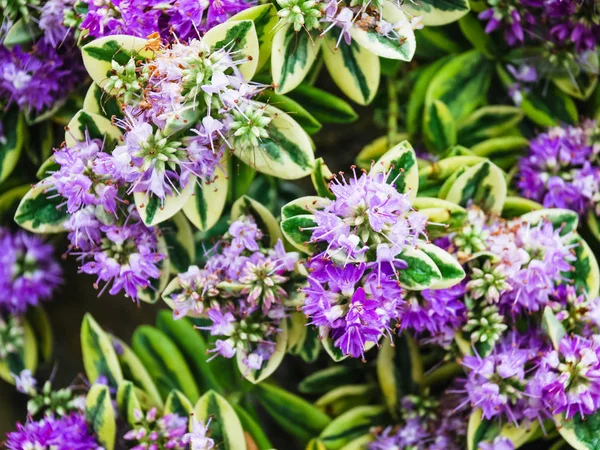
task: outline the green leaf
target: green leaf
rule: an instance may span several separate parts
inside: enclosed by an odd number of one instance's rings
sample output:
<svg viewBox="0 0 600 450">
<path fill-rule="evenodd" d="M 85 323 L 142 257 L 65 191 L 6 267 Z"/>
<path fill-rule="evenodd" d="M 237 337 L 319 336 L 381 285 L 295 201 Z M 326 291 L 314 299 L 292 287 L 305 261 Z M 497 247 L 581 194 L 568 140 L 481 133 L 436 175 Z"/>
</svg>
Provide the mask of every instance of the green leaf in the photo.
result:
<svg viewBox="0 0 600 450">
<path fill-rule="evenodd" d="M 371 427 L 384 424 L 385 416 L 385 408 L 382 406 L 359 406 L 343 414 L 332 421 L 322 432 L 319 437 L 324 444 L 327 450 L 338 450 L 355 438 L 363 435 L 369 431 Z"/>
<path fill-rule="evenodd" d="M 189 416 L 193 411 L 193 406 L 191 402 L 186 398 L 184 394 L 177 390 L 172 390 L 169 394 L 166 400 L 165 405 L 164 414 L 168 414 L 173 413 L 177 414 L 181 416 Z"/>
<path fill-rule="evenodd" d="M 436 186 L 440 186 L 459 169 L 467 167 L 471 167 L 486 160 L 485 158 L 474 156 L 455 156 L 446 158 L 433 162 L 426 166 L 419 169 L 419 186 L 421 193 L 426 187 Z"/>
<path fill-rule="evenodd" d="M 540 204 L 531 200 L 519 197 L 507 196 L 504 205 L 502 213 L 502 217 L 510 219 L 511 218 L 521 216 L 527 213 L 537 210 L 543 209 L 543 206 Z"/>
<path fill-rule="evenodd" d="M 471 202 L 479 206 L 485 211 L 492 214 L 501 214 L 507 193 L 507 188 L 503 172 L 499 168 L 489 161 L 485 161 L 470 168 L 457 178 L 451 187 L 445 199 L 465 207 Z"/>
<path fill-rule="evenodd" d="M 206 391 L 212 389 L 220 392 L 223 389 L 219 379 L 212 369 L 211 365 L 204 356 L 209 350 L 208 346 L 202 334 L 194 328 L 194 326 L 190 320 L 184 317 L 175 320 L 171 312 L 166 310 L 163 310 L 158 313 L 156 323 L 157 328 L 163 332 L 169 337 L 182 353 L 198 384 L 201 391 Z M 176 277 L 173 281 L 178 280 Z"/>
<path fill-rule="evenodd" d="M 448 56 L 435 61 L 423 69 L 419 74 L 411 90 L 407 106 L 406 119 L 406 127 L 411 137 L 416 137 L 420 132 L 423 120 L 423 112 L 427 90 L 431 81 L 441 68 L 452 58 Z"/>
<path fill-rule="evenodd" d="M 227 174 L 222 170 L 229 166 L 228 156 L 224 155 L 220 163 L 220 167 L 215 168 L 215 178 L 210 184 L 203 181 L 194 183 L 193 191 L 183 206 L 182 211 L 194 226 L 203 231 L 207 231 L 217 223 L 221 216 L 227 202 L 229 187 L 229 182 Z"/>
<path fill-rule="evenodd" d="M 135 330 L 132 340 L 132 346 L 134 351 L 143 363 L 164 399 L 173 389 L 181 390 L 191 402 L 197 400 L 199 396 L 198 388 L 183 356 L 177 347 L 165 333 L 150 326 L 140 326 Z"/>
<path fill-rule="evenodd" d="M 291 393 L 273 385 L 263 383 L 257 386 L 256 394 L 261 404 L 273 419 L 282 429 L 306 442 L 313 437 L 318 435 L 331 422 L 330 418 L 308 402 L 297 396 Z"/>
<path fill-rule="evenodd" d="M 323 394 L 341 385 L 352 383 L 357 383 L 363 381 L 364 374 L 360 371 L 344 365 L 333 365 L 331 367 L 317 371 L 309 375 L 300 382 L 297 389 L 302 393 L 307 394 Z"/>
<path fill-rule="evenodd" d="M 411 202 L 417 195 L 419 183 L 419 175 L 416 155 L 411 145 L 408 141 L 403 141 L 393 147 L 384 154 L 371 169 L 373 173 L 387 173 L 387 182 L 394 182 L 395 187 L 398 192 L 402 194 L 407 194 Z"/>
<path fill-rule="evenodd" d="M 115 97 L 110 96 L 99 87 L 96 83 L 92 83 L 89 88 L 84 98 L 82 110 L 88 113 L 97 114 L 107 118 L 115 117 L 119 118 L 123 117 L 123 113 Z"/>
<path fill-rule="evenodd" d="M 21 45 L 32 43 L 43 33 L 35 24 L 30 21 L 25 21 L 24 18 L 20 18 L 6 31 L 3 37 L 2 45 L 7 48 L 11 48 L 16 45 Z"/>
<path fill-rule="evenodd" d="M 229 18 L 230 21 L 253 20 L 259 44 L 259 56 L 256 71 L 258 73 L 267 62 L 270 56 L 272 42 L 276 26 L 279 20 L 275 6 L 271 4 L 265 4 L 261 5 L 255 6 L 246 9 Z"/>
<path fill-rule="evenodd" d="M 431 81 L 426 95 L 425 110 L 426 115 L 434 101 L 438 100 L 445 104 L 456 121 L 461 121 L 486 101 L 486 96 L 491 79 L 493 66 L 481 53 L 471 50 L 453 58 L 441 68 Z"/>
<path fill-rule="evenodd" d="M 570 124 L 576 124 L 578 119 L 578 114 L 575 102 L 566 94 L 551 84 L 547 86 L 535 88 L 525 94 L 520 106 L 527 117 L 538 125 L 548 127 L 558 125 L 562 122 Z"/>
<path fill-rule="evenodd" d="M 282 237 L 278 222 L 268 209 L 256 201 L 247 196 L 242 196 L 232 205 L 231 212 L 231 219 L 234 220 L 243 215 L 251 215 L 255 220 L 260 229 L 269 240 L 270 246 L 274 246 Z"/>
<path fill-rule="evenodd" d="M 369 404 L 379 395 L 379 387 L 373 383 L 368 384 L 350 385 L 346 384 L 335 387 L 315 401 L 314 405 L 332 417 L 337 417 L 356 407 Z"/>
<path fill-rule="evenodd" d="M 494 161 L 498 161 L 498 158 L 505 155 L 518 155 L 523 153 L 523 151 L 529 147 L 529 142 L 526 138 L 519 136 L 504 136 L 502 137 L 492 138 L 478 143 L 471 148 L 472 153 L 478 156 L 490 158 L 494 159 Z"/>
<path fill-rule="evenodd" d="M 589 75 L 583 71 L 579 76 L 573 79 L 573 75 L 569 76 L 556 77 L 552 79 L 553 83 L 562 91 L 568 95 L 579 100 L 588 100 L 593 93 L 598 84 L 598 75 Z"/>
<path fill-rule="evenodd" d="M 41 362 L 49 362 L 52 356 L 54 339 L 52 327 L 47 313 L 41 304 L 33 308 L 28 308 L 26 315 L 26 320 L 30 325 L 35 336 L 40 355 Z"/>
<path fill-rule="evenodd" d="M 314 187 L 318 195 L 324 198 L 335 198 L 329 187 L 329 184 L 333 178 L 333 175 L 327 166 L 322 158 L 315 159 L 313 170 L 311 174 L 311 179 Z"/>
<path fill-rule="evenodd" d="M 65 231 L 63 224 L 69 217 L 65 206 L 58 207 L 65 201 L 62 197 L 57 196 L 51 185 L 40 182 L 32 187 L 23 197 L 18 207 L 14 218 L 17 224 L 28 231 L 35 233 L 46 234 L 57 233 Z"/>
<path fill-rule="evenodd" d="M 470 147 L 487 139 L 501 136 L 520 122 L 523 117 L 522 111 L 517 107 L 505 105 L 494 105 L 480 108 L 457 124 L 458 136 L 458 142 L 466 147 Z"/>
<path fill-rule="evenodd" d="M 147 49 L 148 40 L 142 38 L 125 35 L 114 35 L 96 39 L 82 47 L 82 55 L 84 65 L 89 75 L 95 83 L 104 89 L 112 70 L 111 62 L 114 60 L 121 65 L 126 65 L 133 56 L 136 59 L 147 59 L 154 56 L 153 52 Z"/>
<path fill-rule="evenodd" d="M 378 33 L 374 28 L 364 29 L 357 26 L 352 26 L 349 31 L 353 41 L 355 41 L 362 47 L 378 56 L 385 58 L 404 61 L 411 61 L 414 55 L 416 47 L 415 35 L 409 20 L 400 8 L 388 0 L 383 0 L 381 8 L 383 19 L 394 24 L 402 24 L 395 30 L 398 36 L 389 38 Z"/>
<path fill-rule="evenodd" d="M 284 94 L 296 88 L 304 79 L 307 75 L 315 60 L 321 44 L 321 40 L 315 39 L 309 33 L 304 31 L 296 32 L 290 23 L 281 27 L 274 35 L 271 52 L 271 66 L 273 81 L 276 88 L 276 92 Z"/>
<path fill-rule="evenodd" d="M 118 385 L 117 396 L 117 405 L 122 416 L 125 417 L 129 425 L 133 426 L 137 423 L 134 413 L 136 410 L 142 412 L 142 407 L 136 395 L 134 386 L 131 381 L 123 381 Z"/>
<path fill-rule="evenodd" d="M 244 432 L 251 436 L 253 441 L 256 446 L 257 450 L 269 450 L 273 449 L 273 445 L 272 445 L 260 424 L 257 423 L 248 412 L 238 405 L 234 403 L 233 408 L 239 419 L 243 428 Z M 253 448 L 248 450 L 254 450 Z"/>
<path fill-rule="evenodd" d="M 348 103 L 342 99 L 328 92 L 304 83 L 299 86 L 287 95 L 295 100 L 305 108 L 321 123 L 350 123 L 354 122 L 358 119 L 358 115 Z"/>
<path fill-rule="evenodd" d="M 457 42 L 446 27 L 425 27 L 419 30 L 415 30 L 416 48 L 415 56 L 420 60 L 429 61 L 435 61 L 446 56 L 459 53 L 463 50 L 463 46 Z"/>
<path fill-rule="evenodd" d="M 499 50 L 490 35 L 486 33 L 482 25 L 482 23 L 475 14 L 467 14 L 460 19 L 458 23 L 463 34 L 476 49 L 488 58 L 493 59 L 499 54 Z"/>
<path fill-rule="evenodd" d="M 349 44 L 342 42 L 337 46 L 337 39 L 332 34 L 327 34 L 323 46 L 323 55 L 326 66 L 333 80 L 346 96 L 360 105 L 366 105 L 372 102 L 378 90 L 380 77 L 380 65 L 378 57 L 354 41 Z"/>
<path fill-rule="evenodd" d="M 258 66 L 260 53 L 260 46 L 255 26 L 253 20 L 236 20 L 230 19 L 214 27 L 207 31 L 202 38 L 202 42 L 214 49 L 225 49 L 229 52 L 235 52 L 237 58 L 242 59 L 247 59 L 247 61 L 237 66 L 241 73 L 246 80 L 251 80 L 256 72 Z"/>
<path fill-rule="evenodd" d="M 576 450 L 595 450 L 600 448 L 600 413 L 596 413 L 589 415 L 582 419 L 580 414 L 575 415 L 571 420 L 565 420 L 564 415 L 554 417 L 558 421 L 557 429 L 565 441 Z"/>
<path fill-rule="evenodd" d="M 369 433 L 354 439 L 347 444 L 343 446 L 340 450 L 362 450 L 366 447 L 368 447 L 368 444 L 374 441 L 376 439 L 372 433 Z"/>
<path fill-rule="evenodd" d="M 186 219 L 184 214 L 181 212 L 175 215 L 170 221 L 160 223 L 160 229 L 163 235 L 167 247 L 170 264 L 170 270 L 172 274 L 176 274 L 186 272 L 190 266 L 195 262 L 195 245 L 192 230 L 189 223 Z"/>
<path fill-rule="evenodd" d="M 194 408 L 195 420 L 199 420 L 205 425 L 210 418 L 209 430 L 207 434 L 219 445 L 219 449 L 228 450 L 246 450 L 246 445 L 242 425 L 232 406 L 220 395 L 213 391 L 208 391 L 199 399 Z M 193 424 L 189 429 L 193 429 Z"/>
<path fill-rule="evenodd" d="M 440 271 L 434 261 L 424 252 L 414 247 L 405 246 L 397 258 L 407 263 L 407 267 L 398 271 L 399 284 L 406 289 L 415 290 L 422 290 L 430 288 L 440 281 L 442 278 Z"/>
<path fill-rule="evenodd" d="M 423 366 L 416 342 L 405 332 L 394 337 L 393 346 L 391 340 L 386 340 L 381 344 L 376 363 L 377 375 L 380 387 L 389 411 L 394 417 L 398 417 L 401 399 L 404 397 L 418 392 L 423 381 Z"/>
<path fill-rule="evenodd" d="M 86 395 L 86 407 L 85 412 L 86 420 L 93 431 L 99 443 L 107 450 L 113 450 L 116 438 L 116 424 L 115 415 L 110 396 L 109 387 L 105 385 L 94 384 Z"/>
<path fill-rule="evenodd" d="M 554 229 L 561 229 L 561 235 L 565 235 L 578 229 L 579 217 L 577 213 L 568 209 L 552 208 L 550 209 L 542 209 L 530 212 L 522 216 L 521 219 L 525 222 L 535 225 L 542 221 L 547 221 L 552 223 Z"/>
<path fill-rule="evenodd" d="M 242 161 L 258 171 L 279 178 L 289 180 L 301 178 L 307 175 L 312 171 L 314 160 L 314 152 L 310 138 L 300 125 L 284 112 L 270 105 L 256 103 L 257 108 L 264 108 L 265 114 L 272 119 L 267 127 L 268 138 L 261 138 L 258 148 L 252 149 L 234 148 L 233 152 Z"/>
<path fill-rule="evenodd" d="M 542 327 L 547 334 L 550 338 L 555 349 L 558 349 L 560 341 L 567 334 L 566 330 L 560 321 L 556 317 L 549 306 L 544 309 L 542 320 Z"/>
<path fill-rule="evenodd" d="M 422 16 L 422 21 L 425 26 L 435 26 L 444 25 L 458 20 L 470 11 L 469 0 L 422 0 L 418 2 L 403 4 L 404 9 L 414 16 Z"/>
<path fill-rule="evenodd" d="M 232 203 L 242 196 L 247 194 L 257 172 L 253 168 L 239 160 L 239 159 L 232 155 L 231 158 L 231 168 L 229 172 L 229 184 L 227 200 Z"/>
<path fill-rule="evenodd" d="M 181 211 L 188 202 L 195 190 L 197 183 L 196 177 L 192 175 L 187 179 L 187 184 L 183 189 L 179 188 L 179 192 L 174 192 L 162 199 L 150 193 L 142 192 L 134 192 L 134 199 L 136 208 L 142 220 L 146 226 L 154 226 L 169 219 Z"/>
<path fill-rule="evenodd" d="M 301 312 L 293 312 L 288 320 L 289 337 L 288 340 L 288 353 L 300 356 L 305 362 L 311 363 L 315 362 L 320 352 L 321 348 L 320 340 L 317 332 L 315 328 L 306 326 L 306 318 Z"/>
<path fill-rule="evenodd" d="M 507 423 L 501 426 L 498 421 L 483 419 L 481 409 L 475 409 L 471 414 L 468 424 L 467 437 L 467 450 L 477 450 L 480 443 L 485 442 L 491 443 L 497 436 L 502 436 L 508 438 L 516 449 L 525 444 L 539 429 L 539 422 L 535 421 L 517 428 L 512 424 Z"/>
<path fill-rule="evenodd" d="M 103 330 L 88 312 L 84 317 L 82 322 L 80 335 L 83 363 L 87 379 L 92 383 L 96 382 L 100 376 L 106 377 L 111 387 L 117 387 L 123 380 L 122 370 L 115 350 L 111 339 Z"/>
<path fill-rule="evenodd" d="M 131 380 L 138 388 L 142 389 L 152 404 L 160 408 L 164 405 L 159 392 L 150 375 L 139 358 L 127 344 L 115 336 L 110 336 L 119 362 L 123 373 L 123 377 L 127 380 Z"/>
<path fill-rule="evenodd" d="M 258 98 L 262 102 L 264 102 L 274 106 L 294 118 L 295 121 L 310 135 L 317 133 L 322 127 L 321 123 L 316 120 L 302 105 L 289 97 L 281 94 L 277 94 L 271 90 L 264 90 Z"/>
<path fill-rule="evenodd" d="M 282 207 L 281 212 L 281 219 L 284 220 L 295 216 L 311 214 L 314 211 L 326 205 L 328 201 L 319 196 L 305 196 L 291 201 Z"/>
<path fill-rule="evenodd" d="M 24 139 L 26 132 L 26 126 L 24 116 L 16 111 L 12 110 L 3 117 L 1 117 L 4 134 L 3 138 L 0 142 L 0 183 L 6 179 L 13 171 L 17 164 L 23 147 Z"/>
<path fill-rule="evenodd" d="M 297 215 L 281 221 L 281 231 L 288 242 L 293 245 L 296 249 L 309 255 L 314 253 L 315 247 L 311 242 L 312 236 L 312 228 L 316 226 L 316 222 L 314 220 L 314 215 L 310 214 L 306 214 L 302 215 Z"/>
<path fill-rule="evenodd" d="M 419 249 L 432 259 L 441 273 L 441 279 L 432 286 L 431 289 L 444 289 L 449 288 L 459 283 L 465 277 L 465 273 L 461 265 L 454 257 L 444 250 L 431 243 L 419 243 Z"/>
<path fill-rule="evenodd" d="M 435 100 L 427 106 L 425 112 L 423 120 L 423 133 L 425 142 L 428 148 L 433 152 L 440 153 L 457 143 L 457 136 L 456 125 L 451 113 L 447 106 L 441 101 Z"/>
<path fill-rule="evenodd" d="M 35 334 L 31 326 L 27 320 L 22 319 L 21 324 L 24 335 L 23 339 L 24 345 L 22 349 L 17 353 L 12 353 L 4 360 L 0 360 L 0 377 L 9 383 L 16 384 L 12 374 L 19 374 L 22 370 L 27 369 L 34 373 L 37 368 L 39 359 L 38 355 L 39 351 Z"/>
<path fill-rule="evenodd" d="M 66 127 L 65 140 L 67 147 L 74 147 L 80 142 L 84 142 L 86 138 L 86 132 L 90 139 L 98 139 L 104 142 L 104 151 L 111 151 L 115 143 L 119 140 L 122 135 L 121 131 L 108 119 L 98 114 L 93 113 L 89 113 L 83 110 L 79 110 L 72 118 Z"/>
<path fill-rule="evenodd" d="M 586 291 L 588 298 L 596 298 L 600 290 L 600 272 L 597 260 L 589 246 L 579 235 L 572 242 L 578 244 L 575 250 L 576 259 L 573 265 L 574 270 L 561 274 L 567 279 L 573 280 L 574 285 L 578 288 Z"/>
<path fill-rule="evenodd" d="M 326 450 L 326 448 L 324 444 L 320 440 L 316 439 L 311 439 L 307 445 L 305 450 Z"/>
</svg>

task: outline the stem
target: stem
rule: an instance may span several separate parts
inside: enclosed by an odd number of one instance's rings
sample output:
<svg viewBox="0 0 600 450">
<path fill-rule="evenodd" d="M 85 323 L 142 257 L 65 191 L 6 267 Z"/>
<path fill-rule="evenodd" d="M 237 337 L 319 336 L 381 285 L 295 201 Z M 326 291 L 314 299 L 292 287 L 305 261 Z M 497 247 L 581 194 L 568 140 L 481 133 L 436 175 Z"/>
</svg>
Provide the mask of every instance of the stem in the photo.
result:
<svg viewBox="0 0 600 450">
<path fill-rule="evenodd" d="M 388 120 L 387 124 L 388 128 L 388 132 L 387 137 L 389 146 L 394 145 L 396 141 L 398 132 L 398 119 L 399 109 L 397 96 L 396 81 L 395 76 L 389 76 L 385 79 L 387 80 L 388 104 Z"/>
</svg>

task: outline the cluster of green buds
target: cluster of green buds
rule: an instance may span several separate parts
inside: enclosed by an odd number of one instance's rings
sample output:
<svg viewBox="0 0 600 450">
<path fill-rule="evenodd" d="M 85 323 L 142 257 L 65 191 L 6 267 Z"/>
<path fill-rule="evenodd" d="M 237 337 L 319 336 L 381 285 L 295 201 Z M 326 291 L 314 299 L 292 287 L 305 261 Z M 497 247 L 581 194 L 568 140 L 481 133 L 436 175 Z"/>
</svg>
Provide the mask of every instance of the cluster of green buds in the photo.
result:
<svg viewBox="0 0 600 450">
<path fill-rule="evenodd" d="M 20 352 L 24 346 L 24 336 L 25 332 L 21 318 L 17 316 L 11 315 L 4 317 L 0 314 L 0 361 L 5 361 L 12 355 Z"/>
<path fill-rule="evenodd" d="M 437 399 L 430 394 L 429 388 L 426 388 L 420 395 L 408 395 L 402 399 L 402 411 L 403 419 L 407 420 L 420 418 L 426 420 L 434 420 L 438 417 L 436 412 L 439 407 L 440 403 Z"/>
<path fill-rule="evenodd" d="M 498 266 L 492 263 L 491 259 L 487 259 L 484 263 L 482 267 L 471 267 L 471 278 L 466 287 L 473 299 L 478 299 L 483 298 L 489 303 L 497 303 L 502 293 L 510 289 L 510 285 L 506 280 L 506 276 Z"/>
<path fill-rule="evenodd" d="M 248 149 L 252 149 L 258 147 L 261 140 L 269 137 L 269 133 L 267 132 L 267 128 L 272 119 L 265 114 L 264 107 L 256 107 L 250 104 L 245 108 L 243 112 L 239 110 L 233 110 L 233 117 L 234 121 L 231 124 L 231 130 L 233 138 L 232 146 L 241 150 Z"/>
<path fill-rule="evenodd" d="M 463 228 L 456 233 L 451 242 L 456 246 L 460 257 L 462 255 L 471 255 L 483 251 L 486 247 L 486 241 L 489 236 L 489 231 L 484 229 L 482 225 L 478 223 L 467 223 Z"/>
<path fill-rule="evenodd" d="M 473 299 L 467 299 L 466 304 L 468 310 L 467 322 L 462 329 L 471 335 L 471 344 L 483 344 L 492 347 L 499 340 L 503 333 L 507 328 L 503 317 L 499 312 L 497 305 L 487 305 L 482 308 L 478 305 L 474 305 Z"/>
<path fill-rule="evenodd" d="M 143 70 L 139 71 L 135 60 L 133 57 L 128 60 L 126 64 L 122 65 L 114 59 L 111 61 L 111 74 L 108 78 L 103 88 L 108 92 L 114 91 L 115 95 L 125 104 L 130 104 L 135 100 L 139 100 L 139 95 L 142 90 L 144 85 L 148 78 L 148 74 L 147 70 Z"/>
<path fill-rule="evenodd" d="M 292 25 L 295 31 L 299 31 L 303 28 L 307 31 L 320 28 L 321 26 L 320 19 L 323 15 L 324 4 L 318 0 L 282 0 L 278 2 L 281 7 L 278 15 L 283 23 Z"/>
</svg>

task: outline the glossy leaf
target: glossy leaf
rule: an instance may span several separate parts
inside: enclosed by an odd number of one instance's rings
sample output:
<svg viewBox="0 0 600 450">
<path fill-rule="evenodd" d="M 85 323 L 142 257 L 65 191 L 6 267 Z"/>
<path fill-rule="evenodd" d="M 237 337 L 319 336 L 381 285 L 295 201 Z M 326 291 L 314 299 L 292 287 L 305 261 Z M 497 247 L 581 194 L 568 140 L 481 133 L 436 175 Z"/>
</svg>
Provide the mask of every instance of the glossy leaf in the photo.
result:
<svg viewBox="0 0 600 450">
<path fill-rule="evenodd" d="M 124 381 L 119 384 L 117 392 L 117 405 L 122 416 L 126 418 L 127 422 L 132 426 L 137 422 L 134 414 L 136 410 L 142 412 L 142 407 L 135 393 L 135 389 L 133 383 L 130 381 Z"/>
<path fill-rule="evenodd" d="M 114 347 L 111 339 L 93 318 L 89 313 L 84 316 L 82 323 L 80 335 L 83 363 L 87 379 L 93 383 L 97 381 L 99 377 L 106 377 L 109 385 L 116 388 L 123 380 L 123 373 Z"/>
<path fill-rule="evenodd" d="M 284 94 L 296 88 L 304 79 L 307 75 L 315 60 L 321 44 L 321 40 L 315 39 L 307 32 L 303 30 L 296 32 L 291 24 L 287 24 L 278 29 L 275 33 L 273 40 L 271 54 L 271 66 L 273 81 L 278 93 Z"/>
<path fill-rule="evenodd" d="M 465 272 L 459 262 L 450 254 L 436 245 L 428 243 L 420 243 L 418 249 L 422 251 L 434 261 L 441 274 L 441 279 L 434 284 L 430 289 L 445 289 L 454 286 L 464 279 L 465 275 Z"/>
<path fill-rule="evenodd" d="M 165 402 L 165 406 L 164 413 L 167 414 L 173 413 L 177 414 L 181 416 L 189 416 L 193 411 L 193 406 L 191 402 L 186 398 L 184 394 L 177 390 L 174 390 L 169 393 Z"/>
<path fill-rule="evenodd" d="M 174 192 L 163 199 L 161 199 L 152 194 L 144 192 L 134 192 L 134 199 L 137 210 L 142 220 L 146 226 L 154 226 L 169 219 L 179 212 L 187 203 L 190 198 L 191 198 L 197 184 L 196 177 L 192 175 L 189 178 L 186 186 L 178 192 Z"/>
<path fill-rule="evenodd" d="M 276 26 L 279 20 L 277 16 L 277 10 L 273 4 L 265 4 L 261 5 L 255 6 L 246 9 L 229 18 L 230 21 L 253 20 L 259 44 L 259 55 L 256 72 L 259 72 L 266 63 L 270 57 L 271 47 Z"/>
<path fill-rule="evenodd" d="M 403 4 L 403 8 L 412 15 L 417 16 L 422 16 L 422 21 L 425 26 L 435 26 L 444 25 L 458 20 L 470 11 L 469 0 L 422 0 L 416 3 Z"/>
<path fill-rule="evenodd" d="M 359 406 L 345 413 L 332 421 L 322 432 L 319 438 L 324 444 L 327 450 L 338 450 L 355 438 L 363 435 L 369 431 L 372 427 L 383 424 L 385 419 L 385 408 L 382 406 Z"/>
<path fill-rule="evenodd" d="M 426 144 L 431 151 L 439 154 L 457 143 L 457 138 L 456 125 L 451 113 L 447 106 L 439 100 L 435 100 L 426 106 L 423 122 L 423 133 Z"/>
<path fill-rule="evenodd" d="M 408 141 L 403 141 L 390 149 L 378 160 L 371 170 L 375 173 L 387 172 L 387 182 L 389 183 L 393 181 L 396 189 L 399 193 L 408 194 L 408 198 L 411 200 L 417 196 L 419 179 L 418 169 L 416 155 L 411 145 Z"/>
<path fill-rule="evenodd" d="M 356 121 L 358 117 L 352 106 L 342 99 L 328 92 L 304 83 L 302 83 L 287 95 L 295 100 L 305 108 L 321 123 L 351 123 Z"/>
<path fill-rule="evenodd" d="M 316 226 L 316 223 L 312 214 L 305 214 L 301 215 L 297 215 L 281 221 L 281 230 L 285 239 L 298 250 L 309 255 L 314 253 L 315 249 L 315 245 L 311 243 L 312 235 L 312 228 Z"/>
<path fill-rule="evenodd" d="M 442 278 L 440 271 L 434 261 L 424 252 L 416 248 L 412 248 L 407 246 L 402 251 L 397 258 L 406 262 L 407 267 L 398 271 L 399 284 L 406 289 L 413 290 L 422 290 L 430 288 L 440 281 Z"/>
<path fill-rule="evenodd" d="M 86 395 L 86 404 L 85 413 L 86 421 L 94 432 L 99 444 L 103 446 L 105 450 L 113 450 L 116 438 L 116 426 L 115 413 L 112 405 L 109 388 L 108 386 L 100 384 L 94 384 Z"/>
<path fill-rule="evenodd" d="M 183 356 L 171 339 L 161 331 L 149 326 L 140 326 L 135 330 L 132 340 L 133 350 L 144 364 L 162 396 L 164 398 L 174 389 L 180 390 L 192 401 L 198 400 L 199 392 L 193 376 Z"/>
<path fill-rule="evenodd" d="M 40 182 L 32 187 L 23 197 L 19 205 L 15 214 L 15 218 L 16 223 L 26 230 L 34 233 L 45 234 L 64 232 L 65 230 L 63 225 L 69 217 L 64 206 L 59 207 L 65 200 L 61 197 L 56 195 L 51 186 L 43 182 Z"/>
<path fill-rule="evenodd" d="M 517 107 L 505 105 L 494 105 L 480 108 L 457 124 L 458 134 L 458 141 L 463 145 L 468 147 L 490 138 L 501 136 L 521 121 L 523 117 L 522 111 Z"/>
<path fill-rule="evenodd" d="M 379 86 L 380 74 L 380 64 L 377 56 L 353 41 L 349 44 L 342 42 L 337 46 L 337 39 L 327 33 L 323 47 L 323 57 L 327 68 L 336 85 L 352 100 L 361 105 L 368 105 L 374 98 Z"/>
<path fill-rule="evenodd" d="M 207 391 L 198 401 L 194 407 L 194 419 L 199 420 L 204 424 L 211 418 L 208 434 L 214 441 L 219 443 L 219 448 L 225 450 L 247 450 L 242 425 L 233 408 L 222 396 L 213 391 Z"/>
</svg>

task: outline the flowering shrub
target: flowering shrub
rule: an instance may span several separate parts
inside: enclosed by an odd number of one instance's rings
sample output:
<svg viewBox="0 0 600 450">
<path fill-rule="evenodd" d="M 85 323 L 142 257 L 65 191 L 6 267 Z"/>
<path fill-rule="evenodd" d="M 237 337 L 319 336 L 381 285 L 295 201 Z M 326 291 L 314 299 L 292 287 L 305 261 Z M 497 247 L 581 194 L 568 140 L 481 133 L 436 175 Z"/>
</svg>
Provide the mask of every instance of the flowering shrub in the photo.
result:
<svg viewBox="0 0 600 450">
<path fill-rule="evenodd" d="M 594 0 L 421 1 L 359 0 L 208 0 L 204 1 L 0 0 L 0 378 L 14 386 L 27 404 L 27 418 L 9 429 L 5 442 L 7 449 L 270 450 L 274 448 L 318 450 L 510 450 L 521 448 L 597 450 L 600 421 L 600 271 L 596 257 L 600 240 L 600 87 L 600 17 Z M 45 303 L 67 292 L 78 275 L 98 293 L 76 299 L 87 309 L 79 330 L 82 372 L 66 387 L 54 375 L 65 366 L 52 359 L 54 307 Z M 137 308 L 159 307 L 153 324 L 134 325 L 130 340 L 116 336 L 114 322 L 91 315 L 109 296 L 126 297 Z M 74 262 L 75 271 L 59 266 L 56 251 Z M 57 339 L 74 338 L 67 322 Z"/>
</svg>

